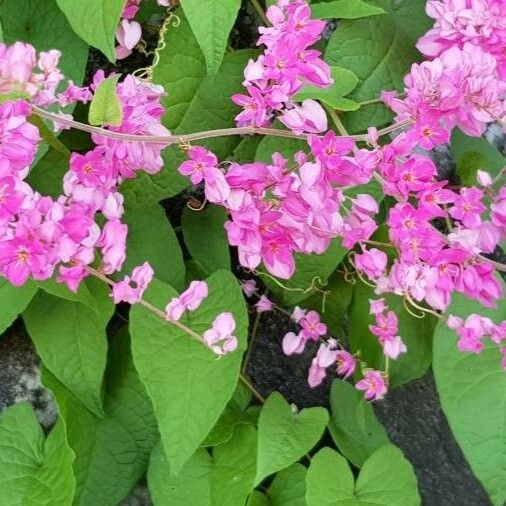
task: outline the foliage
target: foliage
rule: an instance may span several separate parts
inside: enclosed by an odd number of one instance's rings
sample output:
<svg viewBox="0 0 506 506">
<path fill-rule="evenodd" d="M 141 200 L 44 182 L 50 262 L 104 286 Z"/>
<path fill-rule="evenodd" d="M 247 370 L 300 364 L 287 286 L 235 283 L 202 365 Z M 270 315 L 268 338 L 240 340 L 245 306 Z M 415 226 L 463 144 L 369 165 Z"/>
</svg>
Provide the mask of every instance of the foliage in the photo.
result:
<svg viewBox="0 0 506 506">
<path fill-rule="evenodd" d="M 59 412 L 55 426 L 42 428 L 32 407 L 22 401 L 0 413 L 0 504 L 110 506 L 120 504 L 144 477 L 155 506 L 321 506 L 337 504 L 420 505 L 415 472 L 374 414 L 373 405 L 395 388 L 433 369 L 442 406 L 458 444 L 495 505 L 503 504 L 505 475 L 506 310 L 498 251 L 506 235 L 505 157 L 482 136 L 491 121 L 505 122 L 504 50 L 506 12 L 493 0 L 483 0 L 491 26 L 482 31 L 480 16 L 449 0 L 430 7 L 417 0 L 286 0 L 243 3 L 239 0 L 0 0 L 0 333 L 24 326 L 41 361 L 43 385 L 51 391 Z M 264 311 L 291 323 L 285 335 L 268 335 L 285 355 L 302 354 L 306 345 L 316 350 L 306 373 L 310 388 L 319 388 L 328 373 L 341 378 L 332 380 L 329 407 L 300 407 L 297 395 L 258 391 L 246 372 Z M 449 144 L 458 177 L 444 182 L 426 151 Z M 239 11 L 259 30 L 258 44 L 246 49 L 237 40 Z"/>
</svg>

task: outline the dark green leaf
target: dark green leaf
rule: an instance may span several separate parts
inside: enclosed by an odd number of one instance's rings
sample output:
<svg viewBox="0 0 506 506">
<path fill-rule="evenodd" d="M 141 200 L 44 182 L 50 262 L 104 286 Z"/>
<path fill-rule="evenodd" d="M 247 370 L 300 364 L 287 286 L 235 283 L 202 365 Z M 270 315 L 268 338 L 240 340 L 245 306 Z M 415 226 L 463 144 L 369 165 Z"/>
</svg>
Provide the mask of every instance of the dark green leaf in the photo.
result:
<svg viewBox="0 0 506 506">
<path fill-rule="evenodd" d="M 313 5 L 311 8 L 313 18 L 320 19 L 330 19 L 334 18 L 349 19 L 355 19 L 382 14 L 386 11 L 380 7 L 377 7 L 362 0 L 336 0 L 338 1 L 325 2 Z"/>
<path fill-rule="evenodd" d="M 37 291 L 37 285 L 32 281 L 26 282 L 23 286 L 19 287 L 14 286 L 7 280 L 3 278 L 0 278 L 0 335 L 14 322 L 18 315 L 24 311 L 34 296 Z"/>
</svg>

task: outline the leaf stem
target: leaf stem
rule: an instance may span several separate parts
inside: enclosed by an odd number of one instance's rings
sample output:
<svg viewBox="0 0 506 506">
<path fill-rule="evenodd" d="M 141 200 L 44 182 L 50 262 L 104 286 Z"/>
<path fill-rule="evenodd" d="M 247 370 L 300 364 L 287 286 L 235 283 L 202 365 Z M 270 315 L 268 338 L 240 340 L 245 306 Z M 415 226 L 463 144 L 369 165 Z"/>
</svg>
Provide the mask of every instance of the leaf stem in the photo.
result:
<svg viewBox="0 0 506 506">
<path fill-rule="evenodd" d="M 265 404 L 265 399 L 256 389 L 245 376 L 242 372 L 239 377 L 240 379 L 243 383 L 250 391 L 257 400 L 263 404 L 264 402 Z"/>
<path fill-rule="evenodd" d="M 343 136 L 348 136 L 348 133 L 344 125 L 338 115 L 336 111 L 332 108 L 328 106 L 325 106 L 331 118 L 339 133 Z"/>
<path fill-rule="evenodd" d="M 257 311 L 255 317 L 246 353 L 243 363 L 241 372 L 245 375 L 247 368 L 252 351 L 254 342 L 257 334 L 261 316 L 261 312 Z"/>
</svg>

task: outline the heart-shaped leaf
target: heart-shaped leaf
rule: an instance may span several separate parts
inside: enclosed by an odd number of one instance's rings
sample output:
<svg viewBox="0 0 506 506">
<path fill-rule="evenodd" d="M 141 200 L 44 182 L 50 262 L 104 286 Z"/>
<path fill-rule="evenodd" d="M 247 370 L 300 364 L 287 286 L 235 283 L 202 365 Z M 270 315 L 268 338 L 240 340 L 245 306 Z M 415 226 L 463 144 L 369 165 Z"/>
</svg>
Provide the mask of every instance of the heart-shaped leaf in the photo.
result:
<svg viewBox="0 0 506 506">
<path fill-rule="evenodd" d="M 258 425 L 258 446 L 257 469 L 255 479 L 255 485 L 259 484 L 267 476 L 277 471 L 284 469 L 298 460 L 314 447 L 321 437 L 328 421 L 328 413 L 326 409 L 319 407 L 304 409 L 297 413 L 279 393 L 274 392 L 267 399 L 260 414 Z"/>
<path fill-rule="evenodd" d="M 365 463 L 355 484 L 353 475 L 347 461 L 340 454 L 329 448 L 323 448 L 313 458 L 307 474 L 307 489 L 306 498 L 308 506 L 330 506 L 343 505 L 347 506 L 373 504 L 379 506 L 417 506 L 421 504 L 417 486 L 417 480 L 410 463 L 405 459 L 401 451 L 393 445 L 385 445 L 377 450 Z"/>
<path fill-rule="evenodd" d="M 209 288 L 209 295 L 202 305 L 183 322 L 200 335 L 211 327 L 213 321 L 220 312 L 229 311 L 233 313 L 237 325 L 235 333 L 239 341 L 239 349 L 219 359 L 205 346 L 176 327 L 140 306 L 133 307 L 130 314 L 130 328 L 134 361 L 142 381 L 152 399 L 166 455 L 169 459 L 172 473 L 177 474 L 185 463 L 196 450 L 213 427 L 232 395 L 238 382 L 242 353 L 246 346 L 248 319 L 243 295 L 235 277 L 229 271 L 218 271 L 206 280 Z M 162 308 L 177 294 L 173 288 L 156 280 L 151 285 L 147 295 L 148 300 Z"/>
</svg>

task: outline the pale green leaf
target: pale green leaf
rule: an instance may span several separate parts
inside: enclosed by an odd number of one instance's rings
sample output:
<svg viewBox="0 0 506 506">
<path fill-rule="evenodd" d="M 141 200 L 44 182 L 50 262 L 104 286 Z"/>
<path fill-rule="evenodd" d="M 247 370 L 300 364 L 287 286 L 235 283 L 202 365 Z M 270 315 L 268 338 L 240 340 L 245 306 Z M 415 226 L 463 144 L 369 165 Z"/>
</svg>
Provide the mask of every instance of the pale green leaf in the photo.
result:
<svg viewBox="0 0 506 506">
<path fill-rule="evenodd" d="M 259 484 L 264 478 L 277 471 L 284 469 L 298 460 L 314 447 L 321 437 L 328 421 L 328 414 L 325 408 L 317 407 L 304 409 L 298 413 L 292 408 L 280 393 L 274 392 L 268 398 L 261 411 L 258 424 L 258 446 L 257 469 L 255 479 L 255 484 Z"/>
<path fill-rule="evenodd" d="M 460 352 L 457 347 L 458 338 L 455 333 L 441 321 L 436 328 L 434 336 L 434 353 L 433 366 L 438 391 L 442 406 L 454 435 L 474 473 L 484 486 L 495 506 L 503 505 L 506 500 L 505 482 L 506 478 L 506 375 L 501 366 L 501 357 L 497 345 L 486 340 L 484 350 L 478 355 Z M 476 312 L 498 323 L 506 319 L 506 301 L 501 299 L 496 310 L 485 308 L 459 294 L 455 294 L 453 301 L 447 312 L 464 318 Z"/>
<path fill-rule="evenodd" d="M 44 365 L 67 387 L 78 397 L 88 409 L 99 416 L 103 415 L 102 404 L 102 381 L 105 368 L 107 352 L 107 338 L 105 330 L 114 308 L 109 296 L 109 290 L 101 283 L 94 286 L 94 295 L 102 309 L 98 312 L 78 302 L 64 300 L 39 291 L 23 314 L 24 322 Z"/>
<path fill-rule="evenodd" d="M 171 463 L 172 474 L 177 475 L 186 462 L 195 451 L 215 424 L 233 393 L 237 384 L 242 355 L 246 345 L 248 322 L 244 299 L 235 277 L 227 271 L 217 271 L 207 280 L 209 295 L 198 309 L 181 321 L 200 335 L 210 328 L 215 317 L 223 311 L 231 311 L 237 323 L 235 334 L 239 341 L 239 349 L 219 359 L 206 347 L 183 331 L 140 306 L 133 307 L 130 316 L 130 327 L 134 360 L 141 379 L 152 399 L 166 455 Z M 169 285 L 158 282 L 153 282 L 147 294 L 148 300 L 162 308 L 177 294 Z"/>
<path fill-rule="evenodd" d="M 115 35 L 126 0 L 88 0 L 84 1 L 66 0 L 56 0 L 58 5 L 65 15 L 73 29 L 84 41 L 103 52 L 111 62 L 115 62 Z"/>
<path fill-rule="evenodd" d="M 392 445 L 385 445 L 378 449 L 365 463 L 355 484 L 353 475 L 347 462 L 341 455 L 329 448 L 325 448 L 319 451 L 313 458 L 307 474 L 307 490 L 306 497 L 308 506 L 363 506 L 367 505 L 386 506 L 419 506 L 421 503 L 417 488 L 417 480 L 410 463 L 405 459 L 401 451 Z"/>
<path fill-rule="evenodd" d="M 75 506 L 110 506 L 119 504 L 146 471 L 150 454 L 159 436 L 150 401 L 145 389 L 140 381 L 132 361 L 128 332 L 122 330 L 111 339 L 108 366 L 106 372 L 104 394 L 104 414 L 100 418 L 89 411 L 64 387 L 49 372 L 43 371 L 43 384 L 52 390 L 57 400 L 60 411 L 66 423 L 68 440 L 76 455 L 74 470 L 77 482 Z"/>
<path fill-rule="evenodd" d="M 342 454 L 357 467 L 361 467 L 370 455 L 374 453 L 378 448 L 390 442 L 385 429 L 377 419 L 371 405 L 364 401 L 362 392 L 357 391 L 350 383 L 336 379 L 332 384 L 330 401 L 331 405 L 331 415 L 329 425 L 331 435 L 336 445 Z"/>
<path fill-rule="evenodd" d="M 23 312 L 34 296 L 37 291 L 37 285 L 32 281 L 27 281 L 23 286 L 19 287 L 12 285 L 9 281 L 4 278 L 0 278 L 0 334 L 4 332 L 15 320 L 19 314 Z"/>
<path fill-rule="evenodd" d="M 200 262 L 207 272 L 211 273 L 218 269 L 230 269 L 230 255 L 227 237 L 224 227 L 224 224 L 227 219 L 227 214 L 223 208 L 214 205 L 210 205 L 199 211 L 194 211 L 187 207 L 183 210 L 182 223 L 183 235 L 187 248 L 194 259 Z"/>
<path fill-rule="evenodd" d="M 122 122 L 123 113 L 122 106 L 116 91 L 117 82 L 120 76 L 116 76 L 105 79 L 100 82 L 94 93 L 89 109 L 88 120 L 91 125 L 106 126 L 119 126 Z"/>
<path fill-rule="evenodd" d="M 319 3 L 311 6 L 312 17 L 318 19 L 330 19 L 334 18 L 349 19 L 355 19 L 382 14 L 386 11 L 380 7 L 375 6 L 362 0 L 338 0 L 335 1 Z"/>
<path fill-rule="evenodd" d="M 236 18 L 241 4 L 241 0 L 181 0 L 181 6 L 204 55 L 208 74 L 213 75 L 217 72 L 222 62 L 225 53 L 228 37 Z"/>
<path fill-rule="evenodd" d="M 66 443 L 63 424 L 59 420 L 45 441 L 44 435 L 31 406 L 25 402 L 10 407 L 0 415 L 0 504 L 12 506 L 45 506 L 70 505 L 74 496 L 75 481 L 72 471 L 73 453 Z"/>
<path fill-rule="evenodd" d="M 268 506 L 271 504 L 268 498 L 261 492 L 257 490 L 253 490 L 249 497 L 248 496 L 247 506 Z"/>
</svg>

